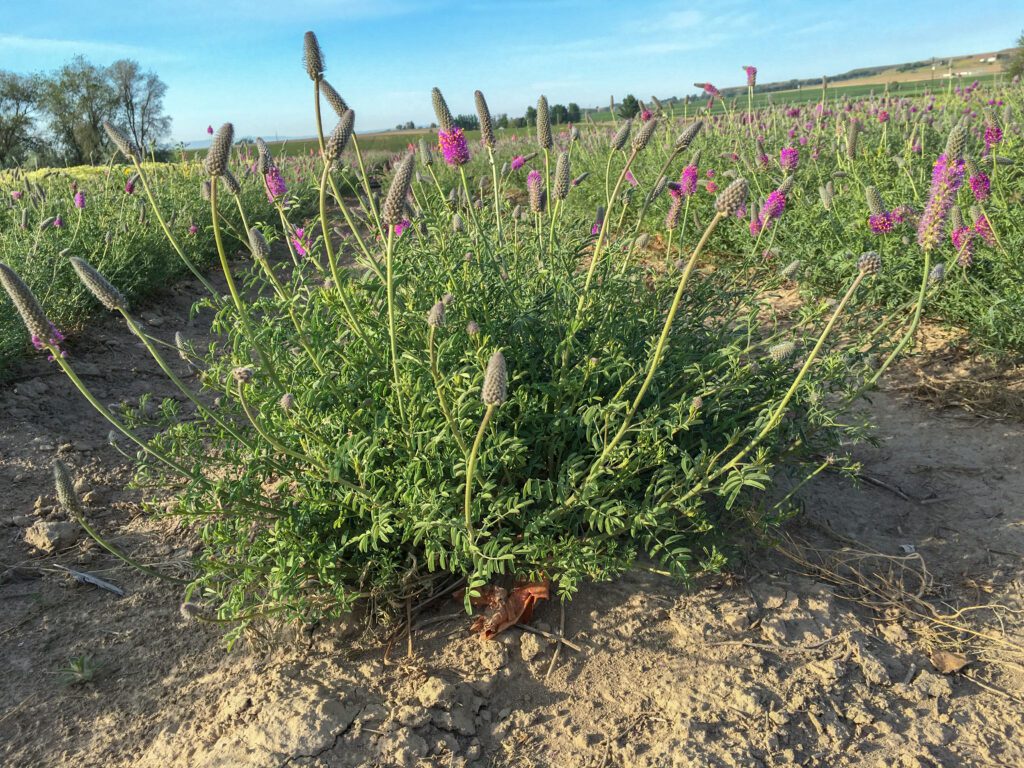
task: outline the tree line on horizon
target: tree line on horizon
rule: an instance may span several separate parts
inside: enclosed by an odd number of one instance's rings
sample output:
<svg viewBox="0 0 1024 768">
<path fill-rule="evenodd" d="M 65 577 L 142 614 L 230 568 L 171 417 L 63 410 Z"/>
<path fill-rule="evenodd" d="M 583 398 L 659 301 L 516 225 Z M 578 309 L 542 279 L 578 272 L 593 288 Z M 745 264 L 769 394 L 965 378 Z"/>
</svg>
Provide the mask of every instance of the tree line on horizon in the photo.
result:
<svg viewBox="0 0 1024 768">
<path fill-rule="evenodd" d="M 137 146 L 156 152 L 160 141 L 168 136 L 172 119 L 165 114 L 163 102 L 167 87 L 155 72 L 143 70 L 138 62 L 130 59 L 117 60 L 108 66 L 99 66 L 78 55 L 54 72 L 25 74 L 0 69 L 0 169 L 28 163 L 36 166 L 93 164 L 106 161 L 110 154 L 109 140 L 102 126 L 105 120 L 115 124 L 134 140 Z"/>
</svg>

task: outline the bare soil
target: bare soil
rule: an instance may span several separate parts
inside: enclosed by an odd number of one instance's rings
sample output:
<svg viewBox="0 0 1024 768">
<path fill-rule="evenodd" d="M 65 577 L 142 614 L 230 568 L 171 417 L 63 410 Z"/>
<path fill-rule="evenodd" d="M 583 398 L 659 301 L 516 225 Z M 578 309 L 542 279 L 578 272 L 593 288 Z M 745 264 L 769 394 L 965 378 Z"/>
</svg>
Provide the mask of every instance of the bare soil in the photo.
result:
<svg viewBox="0 0 1024 768">
<path fill-rule="evenodd" d="M 913 399 L 917 371 L 941 394 L 963 363 L 930 349 L 923 360 L 910 360 L 867 405 L 877 425 L 877 444 L 856 449 L 864 467 L 859 485 L 826 474 L 805 493 L 806 509 L 773 548 L 753 548 L 724 575 L 685 586 L 641 564 L 621 580 L 587 586 L 563 611 L 555 600 L 540 605 L 533 627 L 572 642 L 558 649 L 549 637 L 514 629 L 487 644 L 476 640 L 454 600 L 419 619 L 411 658 L 402 641 L 391 649 L 357 643 L 340 627 L 327 627 L 277 643 L 256 639 L 225 652 L 219 626 L 186 621 L 179 612 L 180 589 L 125 567 L 83 535 L 48 555 L 25 543 L 31 525 L 67 520 L 53 498 L 50 463 L 58 455 L 81 475 L 90 520 L 116 544 L 168 572 L 183 571 L 195 541 L 141 510 L 138 491 L 126 490 L 130 463 L 106 443 L 107 428 L 54 366 L 39 357 L 28 361 L 0 394 L 0 759 L 3 766 L 137 766 L 141 768 L 228 766 L 955 766 L 1024 765 L 1024 514 L 1024 427 L 988 401 L 982 419 L 957 406 L 957 397 Z M 72 362 L 103 402 L 134 401 L 147 392 L 173 396 L 156 367 L 123 325 L 107 317 L 68 341 Z M 176 329 L 199 344 L 208 343 L 208 317 L 187 318 L 196 286 L 186 281 L 140 313 L 153 334 L 170 342 Z M 60 674 L 72 658 L 88 655 L 96 669 L 91 681 L 70 683 Z M 85 571 L 125 589 L 124 597 L 74 581 L 62 567 Z"/>
</svg>

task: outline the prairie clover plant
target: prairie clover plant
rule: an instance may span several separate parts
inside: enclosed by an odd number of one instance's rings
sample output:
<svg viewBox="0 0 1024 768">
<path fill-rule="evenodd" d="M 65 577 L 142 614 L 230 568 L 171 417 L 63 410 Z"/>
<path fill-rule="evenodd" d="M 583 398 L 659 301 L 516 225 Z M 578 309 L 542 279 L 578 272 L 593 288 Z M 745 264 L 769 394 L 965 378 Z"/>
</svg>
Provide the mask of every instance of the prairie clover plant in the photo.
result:
<svg viewBox="0 0 1024 768">
<path fill-rule="evenodd" d="M 924 307 L 950 280 L 931 266 L 931 256 L 952 245 L 939 234 L 960 191 L 968 134 L 955 132 L 935 168 L 927 201 L 863 169 L 880 155 L 857 150 L 879 139 L 863 105 L 848 115 L 830 100 L 809 109 L 752 111 L 756 69 L 748 66 L 748 113 L 736 112 L 710 83 L 701 121 L 678 121 L 664 103 L 644 119 L 559 133 L 541 96 L 535 137 L 497 137 L 483 93 L 474 94 L 482 140 L 470 140 L 456 124 L 439 88 L 431 93 L 439 130 L 371 173 L 358 147 L 355 112 L 325 79 L 324 55 L 314 34 L 306 34 L 304 62 L 312 83 L 318 153 L 303 169 L 313 188 L 310 207 L 299 206 L 266 142 L 251 159 L 237 152 L 230 123 L 217 130 L 201 171 L 207 213 L 189 224 L 211 233 L 228 296 L 221 296 L 197 264 L 134 146 L 113 125 L 107 128 L 173 250 L 210 289 L 218 345 L 203 353 L 180 334 L 161 344 L 135 319 L 130 298 L 88 253 L 71 251 L 69 265 L 100 304 L 117 313 L 191 405 L 154 433 L 132 418 L 109 410 L 90 392 L 41 304 L 12 268 L 0 265 L 0 279 L 33 338 L 122 436 L 139 447 L 140 476 L 172 493 L 171 511 L 203 539 L 186 596 L 189 613 L 233 623 L 232 638 L 256 620 L 319 622 L 359 607 L 368 621 L 385 621 L 465 581 L 467 597 L 496 580 L 547 579 L 566 597 L 584 581 L 612 578 L 643 554 L 675 576 L 722 568 L 739 538 L 767 534 L 796 510 L 798 488 L 826 468 L 848 470 L 842 449 L 865 431 L 846 410 L 910 344 Z M 972 221 L 975 242 L 997 242 L 986 205 L 998 196 L 998 168 Z M 771 296 L 795 284 L 817 289 L 786 319 L 770 311 Z M 923 275 L 919 291 L 887 291 L 891 258 Z M 920 250 L 910 257 L 897 226 L 917 227 Z M 913 133 L 935 154 L 934 129 Z M 881 214 L 890 217 L 891 231 L 868 225 Z M 902 107 L 888 104 L 896 132 Z M 57 480 L 70 488 L 67 469 L 57 467 Z M 229 259 L 239 246 L 247 253 L 242 263 Z M 85 519 L 67 491 L 70 513 Z"/>
</svg>

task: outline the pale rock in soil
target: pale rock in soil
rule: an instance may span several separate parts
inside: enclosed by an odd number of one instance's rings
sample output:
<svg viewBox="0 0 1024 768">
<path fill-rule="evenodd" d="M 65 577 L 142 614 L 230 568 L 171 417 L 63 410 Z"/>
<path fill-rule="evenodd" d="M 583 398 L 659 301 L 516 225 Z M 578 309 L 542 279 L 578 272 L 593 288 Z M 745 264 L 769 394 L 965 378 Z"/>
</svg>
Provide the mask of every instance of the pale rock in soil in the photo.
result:
<svg viewBox="0 0 1024 768">
<path fill-rule="evenodd" d="M 503 668 L 507 663 L 508 659 L 508 655 L 506 647 L 499 643 L 490 641 L 480 642 L 480 662 L 485 669 L 492 670 L 497 670 Z"/>
<path fill-rule="evenodd" d="M 425 739 L 409 729 L 402 729 L 389 734 L 378 743 L 378 748 L 382 757 L 388 760 L 388 764 L 394 764 L 399 766 L 411 768 L 416 765 L 419 760 L 428 754 L 429 749 Z"/>
<path fill-rule="evenodd" d="M 446 710 L 451 708 L 454 696 L 454 689 L 450 684 L 438 677 L 428 677 L 417 691 L 416 696 L 421 705 L 426 708 L 438 708 Z"/>
<path fill-rule="evenodd" d="M 537 636 L 531 633 L 524 632 L 520 639 L 520 653 L 523 660 L 528 663 L 532 661 L 541 651 L 541 647 L 540 642 Z"/>
<path fill-rule="evenodd" d="M 26 542 L 37 549 L 49 553 L 64 549 L 72 545 L 78 540 L 81 529 L 75 524 L 68 522 L 59 522 L 38 520 L 25 531 L 24 537 Z"/>
</svg>

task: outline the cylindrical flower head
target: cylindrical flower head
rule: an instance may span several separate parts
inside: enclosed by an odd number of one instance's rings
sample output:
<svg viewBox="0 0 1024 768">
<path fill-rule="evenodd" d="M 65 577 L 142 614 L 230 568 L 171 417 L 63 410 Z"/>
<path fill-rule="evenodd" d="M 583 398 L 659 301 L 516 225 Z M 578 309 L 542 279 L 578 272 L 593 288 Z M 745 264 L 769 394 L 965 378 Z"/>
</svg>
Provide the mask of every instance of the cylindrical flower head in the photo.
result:
<svg viewBox="0 0 1024 768">
<path fill-rule="evenodd" d="M 106 308 L 112 311 L 127 310 L 127 304 L 124 297 L 102 274 L 86 261 L 78 257 L 71 257 L 70 261 L 83 284 Z"/>
<path fill-rule="evenodd" d="M 33 293 L 15 272 L 7 264 L 0 262 L 0 281 L 22 319 L 34 342 L 47 340 L 51 333 L 51 324 Z"/>
<path fill-rule="evenodd" d="M 644 122 L 632 139 L 632 148 L 637 152 L 642 151 L 648 144 L 658 125 L 658 118 L 652 118 Z"/>
<path fill-rule="evenodd" d="M 859 257 L 857 265 L 859 270 L 866 275 L 872 275 L 876 274 L 880 271 L 882 264 L 880 255 L 872 250 L 864 253 Z"/>
<path fill-rule="evenodd" d="M 108 121 L 104 121 L 103 126 L 109 138 L 126 159 L 134 158 L 139 159 L 141 155 L 139 150 L 131 139 L 122 131 Z"/>
<path fill-rule="evenodd" d="M 793 280 L 799 271 L 800 264 L 800 260 L 794 260 L 781 270 L 780 275 L 787 280 Z"/>
<path fill-rule="evenodd" d="M 485 146 L 494 149 L 496 142 L 490 112 L 484 96 L 480 90 L 475 90 L 475 103 L 480 125 L 481 138 Z"/>
<path fill-rule="evenodd" d="M 527 175 L 527 190 L 531 211 L 534 213 L 542 213 L 544 209 L 543 181 L 542 175 L 539 171 L 533 170 Z"/>
<path fill-rule="evenodd" d="M 703 124 L 703 120 L 697 120 L 684 130 L 677 139 L 674 145 L 675 152 L 682 152 L 688 149 L 691 144 L 702 128 Z"/>
<path fill-rule="evenodd" d="M 258 137 L 255 141 L 258 153 L 257 168 L 259 174 L 265 176 L 274 164 L 272 156 L 268 146 L 262 137 Z"/>
<path fill-rule="evenodd" d="M 333 161 L 339 160 L 343 152 L 354 131 L 354 123 L 355 115 L 353 110 L 347 109 L 342 115 L 338 123 L 325 143 L 325 154 L 328 160 Z"/>
<path fill-rule="evenodd" d="M 544 149 L 549 149 L 553 146 L 553 142 L 548 102 L 545 96 L 542 95 L 538 100 L 536 118 L 536 124 L 538 144 Z"/>
<path fill-rule="evenodd" d="M 668 177 L 663 175 L 658 180 L 652 189 L 648 198 L 651 203 L 658 198 L 664 191 L 668 182 Z"/>
<path fill-rule="evenodd" d="M 401 222 L 404 218 L 403 206 L 411 183 L 415 157 L 413 153 L 407 153 L 396 170 L 384 202 L 382 213 L 385 225 L 393 226 Z"/>
<path fill-rule="evenodd" d="M 428 167 L 432 165 L 433 161 L 433 154 L 429 144 L 425 139 L 420 138 L 418 142 L 418 154 L 421 162 L 424 167 Z"/>
<path fill-rule="evenodd" d="M 945 264 L 940 262 L 931 269 L 928 279 L 930 283 L 937 283 L 942 281 L 946 272 Z"/>
<path fill-rule="evenodd" d="M 723 191 L 719 193 L 715 201 L 715 207 L 716 211 L 724 215 L 734 215 L 738 209 L 744 205 L 747 199 L 748 189 L 748 183 L 746 179 L 742 178 L 738 178 L 727 186 Z"/>
<path fill-rule="evenodd" d="M 784 341 L 770 347 L 768 351 L 769 357 L 776 363 L 782 362 L 791 356 L 795 350 L 795 344 L 791 341 Z"/>
<path fill-rule="evenodd" d="M 266 260 L 270 255 L 270 247 L 260 229 L 253 227 L 249 231 L 249 243 L 252 254 L 258 260 Z"/>
<path fill-rule="evenodd" d="M 211 184 L 209 179 L 205 179 L 201 182 L 200 189 L 201 196 L 204 201 L 209 201 L 211 196 Z"/>
<path fill-rule="evenodd" d="M 322 80 L 320 84 L 320 91 L 335 112 L 340 119 L 349 108 L 346 102 L 331 84 L 327 80 Z"/>
<path fill-rule="evenodd" d="M 483 403 L 489 406 L 503 404 L 507 399 L 507 370 L 505 358 L 500 349 L 491 356 L 486 369 L 481 395 Z"/>
<path fill-rule="evenodd" d="M 433 306 L 429 312 L 427 318 L 428 325 L 435 328 L 443 326 L 445 322 L 445 305 L 443 301 L 438 301 Z"/>
<path fill-rule="evenodd" d="M 789 174 L 778 187 L 779 192 L 784 195 L 789 195 L 792 191 L 795 185 L 795 177 Z"/>
<path fill-rule="evenodd" d="M 224 123 L 214 136 L 204 162 L 204 167 L 208 176 L 221 176 L 227 168 L 233 142 L 233 125 L 229 123 Z"/>
<path fill-rule="evenodd" d="M 83 514 L 83 508 L 77 492 L 74 487 L 74 482 L 68 469 L 64 463 L 58 459 L 54 461 L 53 468 L 55 488 L 58 501 L 65 511 L 72 515 L 79 515 Z"/>
<path fill-rule="evenodd" d="M 184 337 L 180 331 L 175 331 L 174 340 L 179 358 L 184 362 L 191 363 L 189 350 Z"/>
<path fill-rule="evenodd" d="M 965 224 L 962 212 L 959 206 L 955 204 L 951 206 L 950 213 L 950 228 L 955 231 L 964 228 Z"/>
<path fill-rule="evenodd" d="M 559 155 L 557 160 L 555 176 L 553 188 L 553 197 L 557 200 L 565 200 L 568 196 L 571 184 L 570 160 L 568 152 L 563 151 Z"/>
<path fill-rule="evenodd" d="M 221 177 L 229 193 L 235 196 L 239 195 L 241 191 L 240 184 L 230 171 L 226 169 L 225 170 Z"/>
<path fill-rule="evenodd" d="M 967 128 L 961 123 L 954 127 L 950 132 L 948 136 L 945 152 L 946 157 L 951 160 L 958 160 L 962 158 L 966 147 L 967 135 Z"/>
<path fill-rule="evenodd" d="M 615 150 L 622 150 L 629 138 L 632 123 L 632 119 L 626 119 L 619 128 L 612 140 L 612 148 Z"/>
<path fill-rule="evenodd" d="M 848 158 L 852 160 L 855 158 L 861 125 L 858 121 L 854 120 L 850 122 L 847 137 L 847 142 L 846 153 Z"/>
<path fill-rule="evenodd" d="M 307 31 L 304 36 L 304 65 L 307 73 L 314 82 L 321 80 L 325 70 L 322 52 L 315 33 L 311 31 Z"/>
<path fill-rule="evenodd" d="M 435 87 L 432 90 L 432 103 L 440 130 L 449 132 L 455 127 L 454 123 L 454 119 L 442 94 L 439 88 Z"/>
<path fill-rule="evenodd" d="M 886 211 L 880 194 L 875 186 L 870 185 L 865 188 L 865 195 L 867 206 L 871 215 L 876 216 L 884 214 Z"/>
</svg>

